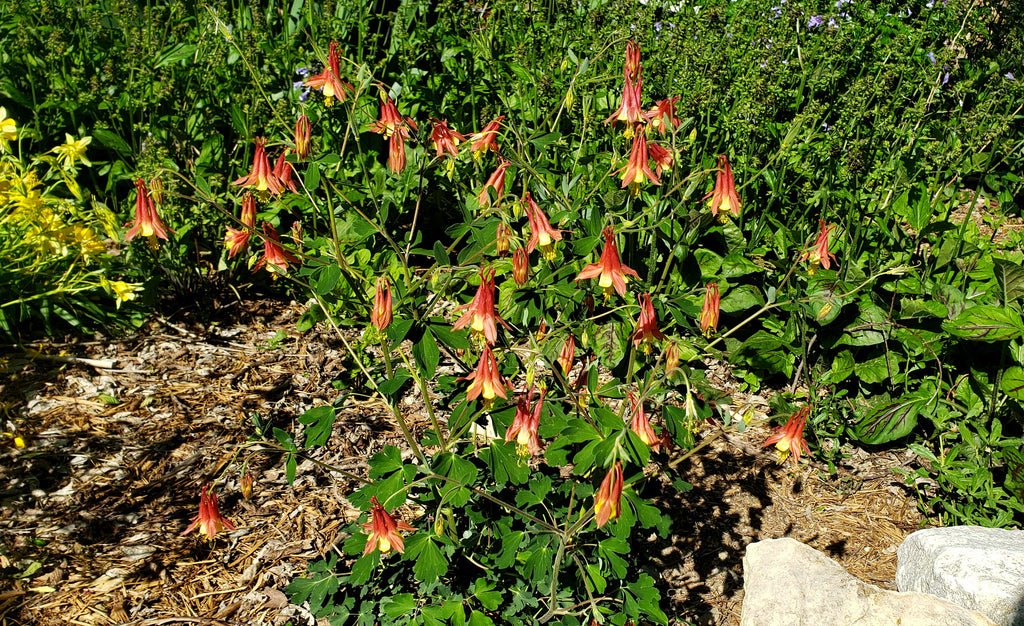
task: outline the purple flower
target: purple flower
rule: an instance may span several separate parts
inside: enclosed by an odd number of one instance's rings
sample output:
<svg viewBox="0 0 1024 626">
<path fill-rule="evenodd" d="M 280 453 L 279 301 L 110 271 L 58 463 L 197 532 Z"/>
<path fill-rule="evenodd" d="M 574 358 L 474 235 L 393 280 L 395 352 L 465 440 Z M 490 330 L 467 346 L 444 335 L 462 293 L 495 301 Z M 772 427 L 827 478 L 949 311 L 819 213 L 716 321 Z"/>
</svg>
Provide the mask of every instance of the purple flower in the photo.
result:
<svg viewBox="0 0 1024 626">
<path fill-rule="evenodd" d="M 835 4 L 836 8 L 839 9 L 843 7 L 844 5 L 849 4 L 853 4 L 855 0 L 837 0 Z"/>
<path fill-rule="evenodd" d="M 838 27 L 838 25 L 835 19 L 830 17 L 828 23 L 828 27 L 833 29 Z"/>
<path fill-rule="evenodd" d="M 1012 73 L 1011 72 L 1007 72 L 1007 73 L 1003 75 L 1005 79 L 1006 78 L 1011 81 L 1016 81 L 1016 79 Z"/>
<path fill-rule="evenodd" d="M 946 85 L 948 83 L 950 75 L 947 71 L 942 80 L 942 85 Z"/>
<path fill-rule="evenodd" d="M 310 69 L 305 67 L 300 67 L 298 68 L 297 68 L 295 73 L 300 76 L 305 77 L 307 77 L 310 73 Z"/>
<path fill-rule="evenodd" d="M 827 122 L 822 122 L 821 127 L 823 130 L 827 132 L 829 130 L 830 126 Z"/>
<path fill-rule="evenodd" d="M 660 21 L 654 23 L 653 26 L 656 31 L 657 32 L 661 32 L 662 28 L 662 24 Z"/>
<path fill-rule="evenodd" d="M 931 62 L 933 66 L 937 63 L 935 56 L 933 52 L 929 51 L 926 55 Z"/>
<path fill-rule="evenodd" d="M 815 15 L 808 19 L 807 27 L 812 28 L 817 28 L 825 23 L 825 18 L 820 15 Z"/>
</svg>

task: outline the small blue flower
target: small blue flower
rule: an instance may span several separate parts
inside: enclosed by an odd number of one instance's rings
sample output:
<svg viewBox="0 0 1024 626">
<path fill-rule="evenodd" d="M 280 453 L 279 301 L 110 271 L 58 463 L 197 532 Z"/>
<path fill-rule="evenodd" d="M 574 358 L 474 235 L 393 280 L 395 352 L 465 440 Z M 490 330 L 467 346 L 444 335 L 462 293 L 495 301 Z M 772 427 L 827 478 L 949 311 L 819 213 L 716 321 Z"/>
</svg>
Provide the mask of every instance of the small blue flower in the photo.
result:
<svg viewBox="0 0 1024 626">
<path fill-rule="evenodd" d="M 926 55 L 930 61 L 933 66 L 937 63 L 935 56 L 933 52 L 929 51 Z"/>
<path fill-rule="evenodd" d="M 305 67 L 301 67 L 297 68 L 295 73 L 300 76 L 305 77 L 306 77 L 310 74 L 311 70 L 309 68 Z"/>
<path fill-rule="evenodd" d="M 830 125 L 826 122 L 822 122 L 821 127 L 823 130 L 827 132 L 830 128 Z"/>
<path fill-rule="evenodd" d="M 1016 80 L 1015 76 L 1010 72 L 1008 72 L 1002 76 L 1005 78 L 1011 81 L 1016 81 Z"/>
<path fill-rule="evenodd" d="M 817 28 L 825 23 L 825 18 L 820 15 L 815 15 L 808 19 L 807 26 L 810 28 Z"/>
<path fill-rule="evenodd" d="M 950 76 L 949 72 L 945 73 L 941 85 L 945 85 L 948 83 Z"/>
<path fill-rule="evenodd" d="M 301 81 L 296 81 L 292 83 L 293 87 L 293 91 L 295 89 L 300 89 L 304 86 L 304 81 L 300 80 Z"/>
<path fill-rule="evenodd" d="M 299 100 L 300 102 L 304 102 L 308 99 L 310 92 L 310 88 L 306 88 L 299 96 Z"/>
<path fill-rule="evenodd" d="M 828 22 L 828 27 L 834 29 L 838 27 L 838 25 L 835 19 L 836 18 L 830 18 Z"/>
<path fill-rule="evenodd" d="M 661 22 L 654 22 L 653 26 L 656 32 L 661 32 L 661 31 L 663 27 Z"/>
</svg>

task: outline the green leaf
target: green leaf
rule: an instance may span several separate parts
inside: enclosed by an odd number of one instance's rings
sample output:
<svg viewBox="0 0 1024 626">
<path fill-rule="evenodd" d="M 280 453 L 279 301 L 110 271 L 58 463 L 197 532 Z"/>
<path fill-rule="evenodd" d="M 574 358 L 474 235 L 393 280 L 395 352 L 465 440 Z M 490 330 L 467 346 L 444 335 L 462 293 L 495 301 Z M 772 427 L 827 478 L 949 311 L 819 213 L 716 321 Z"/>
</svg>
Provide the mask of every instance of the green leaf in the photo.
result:
<svg viewBox="0 0 1024 626">
<path fill-rule="evenodd" d="M 1024 369 L 1020 366 L 1012 366 L 1005 371 L 1003 375 L 1000 387 L 1004 394 L 1018 401 L 1024 401 Z"/>
<path fill-rule="evenodd" d="M 336 286 L 341 275 L 341 268 L 336 264 L 331 264 L 323 268 L 318 277 L 315 288 L 315 292 L 319 295 L 323 296 L 331 292 Z"/>
<path fill-rule="evenodd" d="M 494 622 L 486 615 L 476 610 L 473 610 L 468 621 L 469 626 L 493 626 Z"/>
<path fill-rule="evenodd" d="M 515 561 L 524 535 L 524 531 L 515 531 L 506 533 L 501 536 L 501 551 L 498 557 L 495 561 L 495 566 L 502 569 L 510 567 Z"/>
<path fill-rule="evenodd" d="M 942 323 L 943 329 L 955 336 L 969 340 L 991 342 L 1011 340 L 1024 335 L 1024 324 L 1019 313 L 1012 312 L 1002 307 L 990 305 L 979 305 L 967 309 L 950 321 Z"/>
<path fill-rule="evenodd" d="M 907 299 L 902 301 L 900 308 L 900 319 L 946 318 L 948 314 L 948 308 L 940 302 L 935 300 Z"/>
<path fill-rule="evenodd" d="M 594 326 L 589 338 L 590 346 L 603 365 L 609 368 L 614 368 L 625 356 L 628 345 L 628 336 L 630 329 L 620 323 L 611 322 Z"/>
<path fill-rule="evenodd" d="M 474 583 L 471 592 L 485 609 L 492 611 L 496 610 L 500 604 L 502 599 L 502 592 L 494 590 L 494 583 L 490 582 L 485 577 L 479 577 Z"/>
<path fill-rule="evenodd" d="M 429 330 L 424 332 L 423 336 L 420 341 L 414 344 L 412 350 L 415 361 L 420 370 L 421 374 L 424 378 L 429 379 L 434 376 L 439 361 L 440 353 L 435 338 Z"/>
<path fill-rule="evenodd" d="M 888 324 L 884 310 L 870 302 L 863 300 L 859 304 L 860 313 L 847 329 L 845 334 L 836 342 L 840 345 L 863 346 L 876 345 L 884 342 L 885 336 L 882 329 L 886 328 Z"/>
<path fill-rule="evenodd" d="M 388 328 L 386 332 L 389 340 L 394 343 L 402 342 L 413 325 L 413 320 L 409 319 L 405 320 L 395 320 Z"/>
<path fill-rule="evenodd" d="M 517 453 L 515 442 L 506 442 L 495 440 L 486 449 L 481 451 L 481 457 L 487 462 L 494 477 L 496 483 L 500 485 L 509 482 L 516 485 L 524 484 L 529 478 L 530 468 Z"/>
<path fill-rule="evenodd" d="M 827 379 L 827 383 L 832 384 L 840 383 L 847 378 L 853 373 L 855 365 L 855 360 L 850 350 L 844 350 L 835 356 L 830 370 L 826 375 Z"/>
<path fill-rule="evenodd" d="M 379 391 L 386 396 L 392 396 L 399 391 L 402 386 L 412 377 L 407 369 L 403 368 L 396 368 L 391 379 L 383 381 L 379 386 Z"/>
<path fill-rule="evenodd" d="M 907 435 L 913 430 L 917 423 L 919 413 L 927 403 L 927 398 L 912 394 L 903 397 L 895 402 L 883 402 L 860 419 L 853 429 L 853 435 L 864 444 L 873 445 L 882 444 L 899 439 Z"/>
<path fill-rule="evenodd" d="M 118 135 L 112 131 L 96 128 L 92 128 L 92 136 L 105 146 L 117 152 L 122 157 L 129 157 L 133 152 L 130 146 Z"/>
<path fill-rule="evenodd" d="M 417 579 L 422 582 L 433 582 L 446 574 L 449 569 L 449 565 L 435 539 L 424 533 L 418 533 L 407 537 L 406 546 L 405 560 L 415 560 L 413 572 Z"/>
<path fill-rule="evenodd" d="M 632 594 L 638 613 L 632 617 L 644 617 L 660 624 L 668 624 L 668 619 L 665 613 L 659 608 L 660 596 L 653 578 L 646 574 L 641 574 L 635 582 L 628 584 L 627 588 Z"/>
<path fill-rule="evenodd" d="M 1001 258 L 992 258 L 995 276 L 1003 297 L 1004 304 L 1008 304 L 1024 296 L 1024 267 L 1007 259 Z"/>
<path fill-rule="evenodd" d="M 310 164 L 306 172 L 304 183 L 307 190 L 311 192 L 318 189 L 320 180 L 320 172 L 318 163 L 315 162 Z"/>
<path fill-rule="evenodd" d="M 433 252 L 437 263 L 441 266 L 447 266 L 451 265 L 450 257 L 441 241 L 435 241 L 433 248 Z"/>
<path fill-rule="evenodd" d="M 469 350 L 472 346 L 464 331 L 452 331 L 450 326 L 435 324 L 430 324 L 430 332 L 434 334 L 439 342 L 444 345 L 455 350 Z"/>
<path fill-rule="evenodd" d="M 883 355 L 857 363 L 856 368 L 856 375 L 859 380 L 865 383 L 872 384 L 881 383 L 889 378 L 890 366 L 894 371 L 898 369 L 898 363 L 894 362 L 890 363 L 890 360 L 895 360 L 898 358 L 895 354 Z"/>
<path fill-rule="evenodd" d="M 390 445 L 386 445 L 382 450 L 371 457 L 369 464 L 370 465 L 369 476 L 372 479 L 386 475 L 402 469 L 403 465 L 401 456 L 401 452 L 397 447 Z"/>
<path fill-rule="evenodd" d="M 388 618 L 395 619 L 412 612 L 417 607 L 417 603 L 412 593 L 402 593 L 382 598 L 380 605 L 381 609 Z"/>
<path fill-rule="evenodd" d="M 314 408 L 306 411 L 299 419 L 300 423 L 307 425 L 305 430 L 306 438 L 305 447 L 310 448 L 324 445 L 331 435 L 333 425 L 336 419 L 336 411 L 335 407 L 329 405 Z"/>
<path fill-rule="evenodd" d="M 759 290 L 754 285 L 742 285 L 730 290 L 720 301 L 720 310 L 727 313 L 734 313 L 746 310 L 751 308 L 763 306 L 765 301 Z"/>
<path fill-rule="evenodd" d="M 310 606 L 310 611 L 315 614 L 324 606 L 325 599 L 335 593 L 339 587 L 339 578 L 332 573 L 318 573 L 311 579 L 299 578 L 294 580 L 286 587 L 285 591 L 291 602 L 301 605 L 308 600 Z M 328 571 L 333 570 L 337 555 L 331 553 L 328 560 L 318 562 L 318 565 L 323 564 Z"/>
</svg>

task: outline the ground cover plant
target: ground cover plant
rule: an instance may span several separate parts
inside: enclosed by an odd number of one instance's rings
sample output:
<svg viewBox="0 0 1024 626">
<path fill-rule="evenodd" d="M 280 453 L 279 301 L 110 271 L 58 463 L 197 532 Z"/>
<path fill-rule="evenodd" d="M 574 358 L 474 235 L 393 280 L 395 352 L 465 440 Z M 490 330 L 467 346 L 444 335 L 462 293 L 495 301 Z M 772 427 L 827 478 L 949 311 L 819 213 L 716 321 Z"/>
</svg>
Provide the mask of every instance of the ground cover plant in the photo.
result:
<svg viewBox="0 0 1024 626">
<path fill-rule="evenodd" d="M 225 159 L 174 163 L 179 197 L 201 202 L 202 215 L 158 221 L 144 183 L 136 184 L 136 229 L 166 244 L 131 249 L 176 263 L 209 245 L 199 258 L 239 277 L 255 270 L 310 300 L 299 330 L 323 323 L 345 343 L 348 357 L 337 400 L 303 415 L 303 435 L 262 427 L 245 447 L 272 445 L 284 452 L 290 479 L 305 451 L 323 445 L 346 401 L 374 402 L 392 416 L 406 440 L 371 457 L 367 475 L 335 470 L 362 485 L 346 498 L 364 513 L 341 546 L 288 588 L 293 600 L 335 623 L 667 623 L 645 545 L 670 529 L 658 500 L 669 489 L 690 490 L 673 468 L 709 443 L 700 433 L 710 421 L 720 433 L 748 428 L 750 420 L 705 379 L 708 358 L 727 362 L 750 390 L 773 389 L 778 431 L 765 442 L 796 463 L 809 453 L 834 465 L 851 445 L 909 445 L 924 461 L 907 479 L 917 487 L 922 508 L 941 522 L 1017 526 L 1024 515 L 1024 458 L 1019 455 L 1024 384 L 1023 274 L 1020 231 L 994 236 L 1020 209 L 1021 111 L 1019 9 L 975 3 L 839 2 L 723 2 L 698 8 L 602 3 L 555 5 L 409 3 L 360 10 L 295 3 L 289 13 L 259 12 L 210 5 L 191 17 L 206 39 L 163 44 L 162 52 L 222 50 L 237 84 L 257 86 L 231 116 L 240 156 L 228 157 L 227 143 L 201 151 Z M 215 487 L 204 488 L 195 527 L 212 539 L 221 529 Z M 250 29 L 280 35 L 276 49 L 246 45 Z M 409 428 L 409 402 L 429 417 L 430 429 Z M 244 476 L 245 452 L 229 470 Z"/>
</svg>

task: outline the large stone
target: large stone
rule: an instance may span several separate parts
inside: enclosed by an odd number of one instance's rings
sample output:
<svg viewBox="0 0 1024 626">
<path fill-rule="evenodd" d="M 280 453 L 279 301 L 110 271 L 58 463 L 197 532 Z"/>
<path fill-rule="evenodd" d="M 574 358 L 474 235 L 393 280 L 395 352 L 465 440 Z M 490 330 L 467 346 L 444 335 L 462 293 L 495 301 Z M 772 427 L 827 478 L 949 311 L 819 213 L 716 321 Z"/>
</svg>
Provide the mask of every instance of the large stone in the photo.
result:
<svg viewBox="0 0 1024 626">
<path fill-rule="evenodd" d="M 1024 531 L 964 526 L 920 530 L 908 536 L 899 548 L 896 581 L 899 590 L 928 593 L 948 600 L 966 608 L 982 612 L 1001 626 L 1024 626 Z"/>
<path fill-rule="evenodd" d="M 863 582 L 846 572 L 843 567 L 825 555 L 793 539 L 785 538 L 757 542 L 748 546 L 743 560 L 744 576 L 744 598 L 740 626 L 894 626 L 995 626 L 992 622 L 982 615 L 927 594 L 888 591 Z"/>
</svg>

